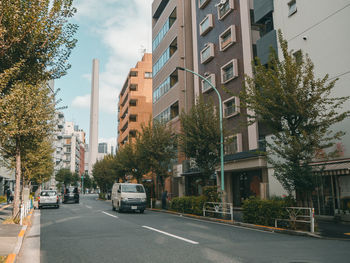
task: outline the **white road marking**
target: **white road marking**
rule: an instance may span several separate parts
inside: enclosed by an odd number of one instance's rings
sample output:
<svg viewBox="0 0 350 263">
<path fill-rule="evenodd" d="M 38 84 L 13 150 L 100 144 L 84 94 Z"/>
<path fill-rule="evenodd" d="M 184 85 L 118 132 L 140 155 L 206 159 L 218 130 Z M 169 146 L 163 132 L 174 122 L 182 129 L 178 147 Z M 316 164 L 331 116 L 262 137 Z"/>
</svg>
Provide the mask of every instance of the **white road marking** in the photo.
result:
<svg viewBox="0 0 350 263">
<path fill-rule="evenodd" d="M 148 226 L 142 226 L 143 228 L 147 228 L 147 229 L 155 231 L 163 234 L 166 235 L 179 239 L 192 244 L 199 244 L 199 242 L 194 241 L 181 237 L 165 232 Z"/>
<path fill-rule="evenodd" d="M 92 209 L 92 207 L 88 205 L 85 205 L 86 208 Z"/>
<path fill-rule="evenodd" d="M 115 218 L 120 218 L 117 216 L 113 215 L 103 211 L 101 212 L 107 215 Z"/>
</svg>

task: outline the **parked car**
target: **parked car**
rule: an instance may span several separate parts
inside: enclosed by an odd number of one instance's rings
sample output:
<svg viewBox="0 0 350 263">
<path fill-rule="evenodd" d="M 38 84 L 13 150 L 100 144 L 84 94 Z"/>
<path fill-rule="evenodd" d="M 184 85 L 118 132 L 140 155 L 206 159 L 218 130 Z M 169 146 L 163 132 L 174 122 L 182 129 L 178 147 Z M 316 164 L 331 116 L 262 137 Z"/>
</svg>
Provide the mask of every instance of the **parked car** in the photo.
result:
<svg viewBox="0 0 350 263">
<path fill-rule="evenodd" d="M 79 192 L 77 187 L 69 187 L 64 190 L 63 201 L 63 203 L 66 203 L 72 201 L 75 203 L 79 203 Z"/>
<path fill-rule="evenodd" d="M 129 211 L 135 211 L 137 210 L 143 213 L 146 207 L 146 194 L 143 184 L 119 183 L 115 183 L 112 188 L 112 193 L 111 197 L 112 203 L 112 209 L 115 210 L 117 209 L 119 213 L 120 212 L 128 210 Z"/>
<path fill-rule="evenodd" d="M 59 198 L 56 191 L 52 190 L 42 190 L 38 198 L 38 208 L 40 209 L 45 206 L 53 206 L 57 208 L 59 208 Z"/>
</svg>

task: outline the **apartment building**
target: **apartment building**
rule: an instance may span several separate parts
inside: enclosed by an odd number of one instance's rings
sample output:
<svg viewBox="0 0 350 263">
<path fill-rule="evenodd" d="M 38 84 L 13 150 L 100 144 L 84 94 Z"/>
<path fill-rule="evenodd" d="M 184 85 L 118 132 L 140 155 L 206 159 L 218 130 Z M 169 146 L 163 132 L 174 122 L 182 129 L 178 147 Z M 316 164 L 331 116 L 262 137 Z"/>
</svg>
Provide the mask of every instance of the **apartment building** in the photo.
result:
<svg viewBox="0 0 350 263">
<path fill-rule="evenodd" d="M 72 122 L 65 122 L 65 128 L 63 138 L 63 148 L 64 154 L 63 163 L 63 168 L 70 169 L 71 172 L 81 175 L 85 172 L 85 132 Z"/>
<path fill-rule="evenodd" d="M 179 114 L 184 110 L 186 113 L 191 108 L 194 102 L 194 90 L 193 75 L 185 72 L 175 70 L 178 66 L 187 68 L 193 70 L 193 58 L 192 11 L 192 2 L 185 0 L 154 0 L 152 4 L 152 18 L 153 82 L 153 106 L 152 110 L 154 120 L 160 121 L 171 125 L 172 129 L 178 132 L 180 128 Z M 173 176 L 166 180 L 165 186 L 170 196 L 185 195 L 184 181 L 182 175 L 182 164 L 183 156 L 179 155 L 175 163 Z"/>
<path fill-rule="evenodd" d="M 142 123 L 147 124 L 152 115 L 152 54 L 146 53 L 142 56 L 142 60 L 138 62 L 134 68 L 131 68 L 119 96 L 118 109 L 118 137 L 117 141 L 119 147 L 136 137 L 137 132 L 140 131 Z"/>
<path fill-rule="evenodd" d="M 349 31 L 350 2 L 338 0 L 333 1 L 319 0 L 300 1 L 296 0 L 285 1 L 271 0 L 255 0 L 255 22 L 261 25 L 261 37 L 257 44 L 257 54 L 263 63 L 267 63 L 269 46 L 273 46 L 278 52 L 281 59 L 282 55 L 277 43 L 277 32 L 280 28 L 285 38 L 288 42 L 289 48 L 295 52 L 301 51 L 308 54 L 315 66 L 314 71 L 316 77 L 322 78 L 329 73 L 329 81 L 338 78 L 332 96 L 350 96 L 349 86 L 350 80 L 350 55 L 349 51 L 350 41 L 350 35 L 345 33 Z M 337 142 L 335 147 L 338 151 L 338 155 L 330 160 L 315 159 L 312 165 L 315 171 L 322 169 L 324 170 L 318 173 L 320 177 L 319 184 L 313 196 L 315 210 L 316 214 L 332 215 L 337 214 L 341 210 L 346 210 L 350 203 L 350 133 L 350 120 L 349 118 L 332 127 L 332 131 L 343 131 L 347 132 L 341 141 Z M 273 176 L 273 167 L 269 168 L 270 194 L 276 195 L 281 194 L 281 188 Z M 350 110 L 350 103 L 346 103 L 344 110 Z"/>
<path fill-rule="evenodd" d="M 228 202 L 232 202 L 236 206 L 240 206 L 243 200 L 250 196 L 267 197 L 267 164 L 265 158 L 258 154 L 259 144 L 264 138 L 264 129 L 256 123 L 248 127 L 241 124 L 245 122 L 244 110 L 240 108 L 240 100 L 239 95 L 245 75 L 252 76 L 251 64 L 255 55 L 256 42 L 259 38 L 259 31 L 253 20 L 253 1 L 223 0 L 191 0 L 196 12 L 193 17 L 194 31 L 193 29 L 194 49 L 197 59 L 194 67 L 196 72 L 205 77 L 216 87 L 222 97 L 223 119 L 223 124 L 225 132 L 224 151 L 224 186 Z M 219 110 L 219 103 L 218 96 L 209 84 L 200 79 L 195 81 L 199 88 L 199 93 L 203 95 L 204 99 L 211 99 Z M 186 185 L 193 187 L 187 189 L 188 194 L 199 194 L 200 188 L 200 176 L 189 174 L 186 178 Z M 220 171 L 218 166 L 217 175 L 217 184 L 221 185 Z"/>
</svg>

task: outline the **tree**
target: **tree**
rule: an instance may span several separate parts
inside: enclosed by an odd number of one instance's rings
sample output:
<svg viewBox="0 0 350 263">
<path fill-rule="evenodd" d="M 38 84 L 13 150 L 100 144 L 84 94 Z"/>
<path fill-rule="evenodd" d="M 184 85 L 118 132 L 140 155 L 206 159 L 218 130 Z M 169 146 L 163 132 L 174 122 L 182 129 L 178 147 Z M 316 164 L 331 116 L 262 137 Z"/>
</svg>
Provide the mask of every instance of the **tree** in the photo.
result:
<svg viewBox="0 0 350 263">
<path fill-rule="evenodd" d="M 139 148 L 136 141 L 135 143 L 131 142 L 129 142 L 122 146 L 118 151 L 116 155 L 116 160 L 118 163 L 118 168 L 119 166 L 118 172 L 120 176 L 121 177 L 125 177 L 124 176 L 129 174 L 133 176 L 137 181 L 137 182 L 141 184 L 142 176 L 148 172 L 141 157 L 139 152 L 138 151 Z"/>
<path fill-rule="evenodd" d="M 169 169 L 172 163 L 172 161 L 176 156 L 176 135 L 172 131 L 170 127 L 163 123 L 156 121 L 155 120 L 152 124 L 150 120 L 148 125 L 141 125 L 141 131 L 138 136 L 136 142 L 137 151 L 138 156 L 138 160 L 142 161 L 142 166 L 145 171 L 149 171 L 156 175 L 157 183 L 160 183 L 161 191 L 164 191 L 165 178 L 169 176 Z"/>
<path fill-rule="evenodd" d="M 65 186 L 69 186 L 71 184 L 75 184 L 77 180 L 72 172 L 67 168 L 63 168 L 59 170 L 55 176 L 55 180 L 65 185 Z"/>
<path fill-rule="evenodd" d="M 16 81 L 20 80 L 35 85 L 41 82 L 57 78 L 64 75 L 70 66 L 67 61 L 72 49 L 76 46 L 76 41 L 73 37 L 77 30 L 78 26 L 67 21 L 75 14 L 76 10 L 72 5 L 73 0 L 34 0 L 28 1 L 14 0 L 12 1 L 0 1 L 0 79 L 5 80 L 6 92 L 13 86 Z M 5 78 L 5 75 L 10 73 L 11 78 Z"/>
<path fill-rule="evenodd" d="M 204 181 L 208 180 L 210 175 L 215 174 L 215 167 L 220 160 L 220 121 L 217 113 L 213 109 L 213 104 L 209 102 L 204 102 L 203 98 L 199 98 L 196 103 L 191 109 L 189 113 L 182 112 L 180 116 L 181 125 L 180 142 L 182 150 L 188 158 L 193 158 L 200 169 L 204 177 Z"/>
<path fill-rule="evenodd" d="M 53 155 L 54 149 L 51 143 L 47 137 L 45 139 L 36 143 L 31 147 L 24 149 L 21 164 L 24 181 L 23 185 L 27 185 L 32 182 L 39 184 L 49 180 L 52 175 L 54 171 L 54 166 Z"/>
<path fill-rule="evenodd" d="M 255 112 L 249 116 L 252 121 L 258 121 L 270 129 L 273 143 L 268 143 L 269 150 L 268 155 L 269 160 L 273 165 L 275 170 L 274 174 L 288 192 L 296 190 L 298 200 L 310 200 L 310 195 L 315 186 L 314 177 L 309 163 L 320 149 L 330 148 L 344 133 L 331 131 L 331 126 L 343 120 L 349 116 L 349 111 L 342 111 L 342 105 L 347 101 L 348 97 L 331 98 L 331 93 L 337 80 L 329 80 L 328 74 L 319 80 L 314 75 L 314 66 L 309 57 L 299 53 L 296 57 L 288 48 L 288 42 L 284 39 L 280 30 L 278 36 L 283 58 L 280 62 L 275 52 L 271 52 L 269 62 L 267 66 L 262 65 L 258 59 L 253 69 L 253 77 L 247 77 L 244 90 L 241 95 L 242 106 Z"/>
<path fill-rule="evenodd" d="M 21 160 L 23 154 L 25 150 L 33 146 L 36 142 L 41 141 L 52 133 L 53 126 L 54 110 L 53 96 L 49 96 L 49 92 L 47 88 L 37 85 L 35 86 L 22 83 L 16 83 L 9 94 L 2 94 L 0 97 L 0 152 L 3 156 L 6 156 L 12 160 L 15 160 L 16 182 L 13 216 L 15 217 L 19 211 L 20 185 L 22 177 L 21 172 L 22 171 Z"/>
<path fill-rule="evenodd" d="M 113 184 L 117 179 L 119 177 L 117 163 L 115 159 L 115 156 L 111 155 L 107 155 L 101 160 L 96 162 L 93 167 L 93 172 L 92 170 L 94 181 L 96 182 L 100 189 L 102 193 L 105 193 L 112 188 Z"/>
</svg>

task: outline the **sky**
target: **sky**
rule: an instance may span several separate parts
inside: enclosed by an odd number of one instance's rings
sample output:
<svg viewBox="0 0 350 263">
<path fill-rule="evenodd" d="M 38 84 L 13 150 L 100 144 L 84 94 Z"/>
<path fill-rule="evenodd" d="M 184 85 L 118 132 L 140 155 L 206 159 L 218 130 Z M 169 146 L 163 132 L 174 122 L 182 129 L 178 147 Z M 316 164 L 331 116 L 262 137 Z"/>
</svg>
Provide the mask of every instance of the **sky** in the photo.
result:
<svg viewBox="0 0 350 263">
<path fill-rule="evenodd" d="M 78 42 L 70 57 L 69 62 L 72 66 L 68 71 L 67 75 L 55 81 L 55 89 L 60 89 L 57 95 L 57 99 L 62 99 L 58 106 L 69 106 L 63 111 L 66 121 L 72 121 L 86 132 L 87 143 L 89 138 L 89 125 L 92 61 L 95 57 L 100 61 L 99 76 L 99 128 L 98 132 L 99 142 L 108 142 L 116 145 L 117 127 L 117 113 L 118 95 L 126 79 L 128 72 L 142 57 L 142 50 L 146 48 L 146 52 L 151 52 L 151 8 L 152 0 L 75 0 L 73 5 L 77 8 L 77 12 L 71 22 L 79 25 L 79 30 L 75 36 Z"/>
</svg>

